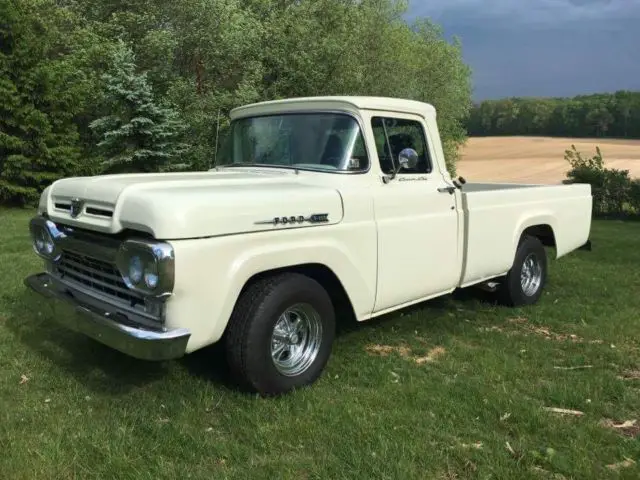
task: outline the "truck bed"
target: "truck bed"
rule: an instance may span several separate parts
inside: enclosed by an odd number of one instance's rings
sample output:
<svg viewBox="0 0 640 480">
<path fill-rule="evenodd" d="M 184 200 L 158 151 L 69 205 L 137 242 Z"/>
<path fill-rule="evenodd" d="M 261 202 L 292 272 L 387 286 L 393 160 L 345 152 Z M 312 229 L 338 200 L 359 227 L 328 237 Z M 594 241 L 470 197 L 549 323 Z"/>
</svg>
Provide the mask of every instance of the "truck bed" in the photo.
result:
<svg viewBox="0 0 640 480">
<path fill-rule="evenodd" d="M 464 220 L 462 228 L 462 245 L 463 264 L 460 286 L 468 286 L 506 273 L 511 267 L 519 238 L 525 229 L 540 225 L 545 232 L 552 232 L 549 238 L 555 245 L 556 259 L 587 243 L 591 224 L 591 188 L 589 184 L 557 185 L 480 183 L 469 183 L 464 185 L 461 191 L 461 209 Z"/>
</svg>

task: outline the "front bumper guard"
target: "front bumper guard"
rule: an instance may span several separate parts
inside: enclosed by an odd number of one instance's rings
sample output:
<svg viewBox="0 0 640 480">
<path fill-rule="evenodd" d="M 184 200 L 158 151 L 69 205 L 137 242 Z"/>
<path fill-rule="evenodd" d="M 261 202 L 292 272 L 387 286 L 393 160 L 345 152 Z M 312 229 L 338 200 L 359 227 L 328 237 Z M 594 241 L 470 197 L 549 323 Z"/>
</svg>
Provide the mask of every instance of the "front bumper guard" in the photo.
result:
<svg viewBox="0 0 640 480">
<path fill-rule="evenodd" d="M 139 359 L 157 361 L 175 359 L 184 355 L 190 335 L 190 331 L 186 329 L 177 329 L 158 332 L 128 325 L 118 321 L 120 314 L 100 310 L 92 306 L 78 303 L 73 297 L 62 292 L 57 289 L 48 273 L 43 272 L 27 277 L 24 281 L 26 286 L 45 297 L 72 308 L 69 314 L 57 315 L 55 320 L 62 325 L 69 329 L 83 334 L 99 342 L 128 355 Z"/>
</svg>

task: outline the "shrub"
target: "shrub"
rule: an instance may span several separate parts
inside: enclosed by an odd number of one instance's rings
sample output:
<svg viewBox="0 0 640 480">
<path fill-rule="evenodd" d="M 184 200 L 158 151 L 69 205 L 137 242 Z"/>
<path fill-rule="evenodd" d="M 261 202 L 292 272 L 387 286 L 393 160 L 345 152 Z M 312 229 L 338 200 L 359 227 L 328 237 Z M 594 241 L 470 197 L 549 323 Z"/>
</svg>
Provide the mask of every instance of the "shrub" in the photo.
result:
<svg viewBox="0 0 640 480">
<path fill-rule="evenodd" d="M 593 200 L 593 216 L 612 216 L 617 217 L 640 213 L 640 180 L 629 178 L 629 170 L 609 169 L 605 168 L 602 153 L 599 147 L 596 147 L 596 154 L 590 158 L 584 158 L 573 144 L 571 150 L 566 150 L 564 158 L 569 162 L 571 169 L 567 173 L 568 183 L 586 183 L 591 184 Z"/>
<path fill-rule="evenodd" d="M 630 204 L 633 209 L 635 213 L 640 215 L 640 179 L 632 179 L 629 191 L 630 200 Z"/>
</svg>

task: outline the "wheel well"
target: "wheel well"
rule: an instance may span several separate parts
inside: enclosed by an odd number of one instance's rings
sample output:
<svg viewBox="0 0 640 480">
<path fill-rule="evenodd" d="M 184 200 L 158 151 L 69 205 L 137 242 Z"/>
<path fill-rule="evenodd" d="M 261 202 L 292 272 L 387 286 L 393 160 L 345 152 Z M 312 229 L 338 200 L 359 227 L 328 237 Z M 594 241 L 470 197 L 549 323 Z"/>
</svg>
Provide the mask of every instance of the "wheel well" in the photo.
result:
<svg viewBox="0 0 640 480">
<path fill-rule="evenodd" d="M 541 224 L 528 227 L 523 232 L 520 241 L 526 235 L 530 235 L 538 238 L 544 246 L 549 247 L 556 247 L 556 242 L 555 235 L 552 228 L 547 224 Z"/>
<path fill-rule="evenodd" d="M 336 314 L 336 318 L 347 317 L 351 320 L 355 318 L 354 310 L 348 295 L 341 282 L 334 272 L 328 267 L 322 264 L 310 263 L 285 267 L 266 271 L 256 274 L 249 279 L 243 287 L 241 294 L 249 285 L 258 280 L 265 277 L 288 272 L 301 274 L 311 278 L 318 282 L 328 293 L 333 303 Z"/>
</svg>

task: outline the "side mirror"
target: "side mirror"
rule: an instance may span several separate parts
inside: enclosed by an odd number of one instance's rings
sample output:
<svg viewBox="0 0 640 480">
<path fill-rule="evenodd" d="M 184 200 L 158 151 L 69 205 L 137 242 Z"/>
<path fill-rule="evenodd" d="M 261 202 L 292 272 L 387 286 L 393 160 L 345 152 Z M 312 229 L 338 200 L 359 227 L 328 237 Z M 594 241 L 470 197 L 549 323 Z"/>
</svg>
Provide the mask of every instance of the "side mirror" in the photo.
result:
<svg viewBox="0 0 640 480">
<path fill-rule="evenodd" d="M 399 159 L 399 167 L 395 174 L 397 174 L 400 169 L 413 169 L 417 164 L 419 158 L 417 153 L 414 149 L 410 148 L 404 148 L 399 154 L 398 161 Z"/>
<path fill-rule="evenodd" d="M 410 148 L 405 148 L 399 153 L 398 158 L 398 165 L 392 174 L 387 177 L 383 177 L 384 182 L 387 183 L 395 178 L 399 171 L 405 169 L 410 169 L 414 168 L 417 164 L 419 157 L 417 153 L 414 149 Z"/>
</svg>

